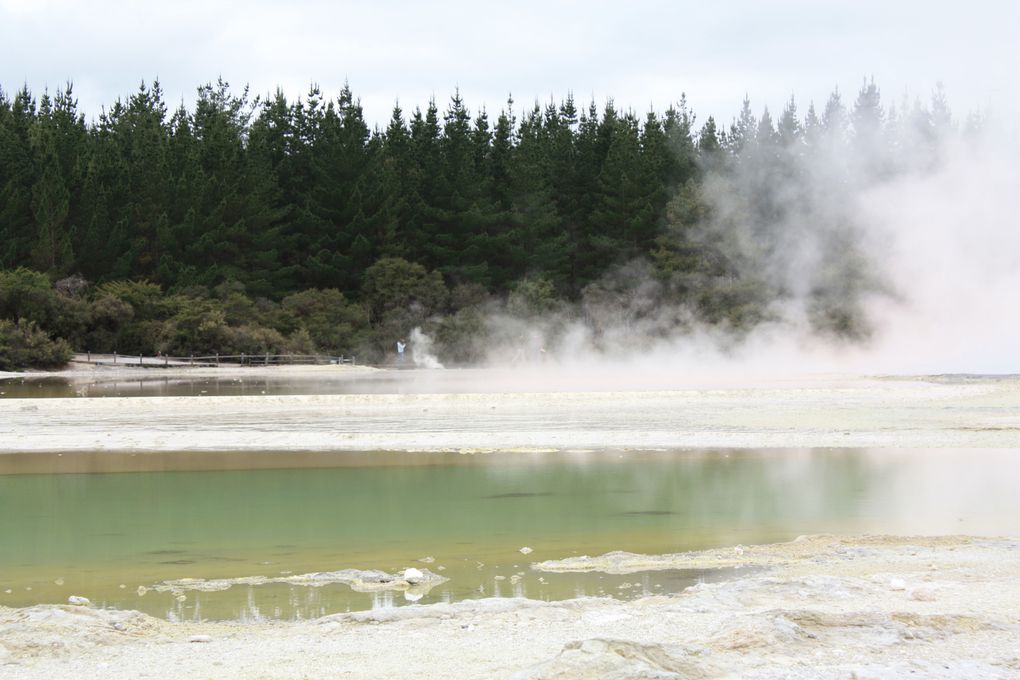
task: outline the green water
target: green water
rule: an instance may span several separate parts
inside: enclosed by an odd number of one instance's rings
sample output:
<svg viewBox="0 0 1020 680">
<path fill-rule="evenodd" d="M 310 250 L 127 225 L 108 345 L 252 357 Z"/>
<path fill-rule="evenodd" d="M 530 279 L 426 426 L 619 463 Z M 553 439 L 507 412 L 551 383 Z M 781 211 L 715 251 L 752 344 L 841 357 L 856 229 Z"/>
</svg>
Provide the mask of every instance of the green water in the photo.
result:
<svg viewBox="0 0 1020 680">
<path fill-rule="evenodd" d="M 528 568 L 531 562 L 618 549 L 659 553 L 713 546 L 788 540 L 805 533 L 1016 533 L 1020 507 L 1008 479 L 1016 479 L 1015 453 L 1007 451 L 878 452 L 865 450 L 733 451 L 631 452 L 627 453 L 458 455 L 416 454 L 122 454 L 0 456 L 0 604 L 12 606 L 64 601 L 74 593 L 101 605 L 137 609 L 173 619 L 300 618 L 404 602 L 401 594 L 360 594 L 343 585 L 316 587 L 290 585 L 238 586 L 216 593 L 190 593 L 182 603 L 168 593 L 138 593 L 138 587 L 183 577 L 222 578 L 338 570 L 426 568 L 452 579 L 429 592 L 420 603 L 497 595 L 555 599 L 585 595 L 625 596 L 676 591 L 699 580 L 733 577 L 732 570 L 705 573 L 655 572 L 626 576 L 541 574 Z M 151 471 L 85 474 L 60 472 L 98 464 L 104 469 Z M 190 467 L 267 467 L 262 469 L 172 471 L 184 462 Z"/>
</svg>

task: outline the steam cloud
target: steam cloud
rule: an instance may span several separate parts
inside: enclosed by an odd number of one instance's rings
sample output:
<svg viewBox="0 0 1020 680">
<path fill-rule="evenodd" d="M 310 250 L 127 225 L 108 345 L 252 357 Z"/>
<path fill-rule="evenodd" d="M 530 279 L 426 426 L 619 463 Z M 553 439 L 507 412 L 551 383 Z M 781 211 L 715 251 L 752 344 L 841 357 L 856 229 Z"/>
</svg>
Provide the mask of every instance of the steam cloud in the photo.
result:
<svg viewBox="0 0 1020 680">
<path fill-rule="evenodd" d="M 778 162 L 758 163 L 752 150 L 727 172 L 708 173 L 699 195 L 707 215 L 685 236 L 689 241 L 712 244 L 736 269 L 733 283 L 747 294 L 768 293 L 762 316 L 743 328 L 705 323 L 690 301 L 655 275 L 651 264 L 642 260 L 624 265 L 587 290 L 578 306 L 528 314 L 514 312 L 513 301 L 485 315 L 487 364 L 520 368 L 554 363 L 565 370 L 662 374 L 758 376 L 819 372 L 885 374 L 1020 372 L 1020 227 L 1020 157 L 1015 140 L 990 123 L 975 131 L 938 130 L 940 139 L 912 145 L 909 134 L 900 135 L 901 146 L 893 149 L 859 135 L 855 142 L 821 130 L 820 153 L 805 154 L 776 146 L 760 152 L 782 155 Z"/>
<path fill-rule="evenodd" d="M 433 342 L 430 336 L 426 335 L 419 327 L 414 327 L 410 334 L 410 343 L 412 360 L 416 367 L 431 369 L 439 369 L 443 368 L 443 364 L 437 358 L 433 351 Z"/>
</svg>

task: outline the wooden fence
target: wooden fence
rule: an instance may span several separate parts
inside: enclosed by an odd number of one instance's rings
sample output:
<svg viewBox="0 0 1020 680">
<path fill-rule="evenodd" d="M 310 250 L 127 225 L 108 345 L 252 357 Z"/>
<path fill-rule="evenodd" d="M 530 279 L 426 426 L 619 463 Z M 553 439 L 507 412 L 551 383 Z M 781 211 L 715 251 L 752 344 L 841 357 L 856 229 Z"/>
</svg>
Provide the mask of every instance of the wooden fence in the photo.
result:
<svg viewBox="0 0 1020 680">
<path fill-rule="evenodd" d="M 235 366 L 323 365 L 357 364 L 355 356 L 311 354 L 273 354 L 269 353 L 228 355 L 219 354 L 205 355 L 171 356 L 163 355 L 155 356 L 131 355 L 115 353 L 111 354 L 94 354 L 88 352 L 75 355 L 73 362 L 93 365 L 150 368 L 163 368 Z"/>
</svg>

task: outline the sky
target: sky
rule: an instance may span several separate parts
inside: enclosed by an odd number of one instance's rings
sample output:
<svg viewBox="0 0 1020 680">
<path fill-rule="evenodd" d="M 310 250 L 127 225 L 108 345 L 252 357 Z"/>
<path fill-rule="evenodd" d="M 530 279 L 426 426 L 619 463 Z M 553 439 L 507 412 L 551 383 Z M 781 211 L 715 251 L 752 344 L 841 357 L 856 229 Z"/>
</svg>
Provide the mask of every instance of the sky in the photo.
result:
<svg viewBox="0 0 1020 680">
<path fill-rule="evenodd" d="M 498 113 L 512 93 L 516 112 L 572 93 L 581 103 L 613 97 L 618 109 L 663 110 L 685 93 L 702 123 L 710 115 L 730 122 L 747 94 L 757 114 L 766 106 L 777 113 L 794 93 L 803 114 L 810 100 L 821 106 L 836 86 L 851 103 L 865 78 L 874 77 L 887 104 L 901 102 L 904 96 L 927 99 L 936 83 L 943 82 L 957 118 L 980 109 L 1007 118 L 1020 112 L 1020 3 L 1016 0 L 831 0 L 631 1 L 517 0 L 513 2 L 388 0 L 354 2 L 317 0 L 174 0 L 0 0 L 0 87 L 9 92 L 26 83 L 36 93 L 73 81 L 80 108 L 91 118 L 120 97 L 126 97 L 144 80 L 160 79 L 170 105 L 193 103 L 196 86 L 221 76 L 237 89 L 248 83 L 254 95 L 281 89 L 291 98 L 303 95 L 316 82 L 327 96 L 335 96 L 346 80 L 361 100 L 369 123 L 384 125 L 397 99 L 406 111 L 435 97 L 442 109 L 457 87 L 471 110 Z"/>
</svg>

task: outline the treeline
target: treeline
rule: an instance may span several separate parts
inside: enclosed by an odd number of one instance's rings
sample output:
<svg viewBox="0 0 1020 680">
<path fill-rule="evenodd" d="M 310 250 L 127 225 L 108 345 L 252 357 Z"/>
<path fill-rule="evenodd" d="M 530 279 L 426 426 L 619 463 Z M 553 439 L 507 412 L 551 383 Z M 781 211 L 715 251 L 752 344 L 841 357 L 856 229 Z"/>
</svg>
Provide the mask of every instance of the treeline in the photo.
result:
<svg viewBox="0 0 1020 680">
<path fill-rule="evenodd" d="M 485 332 L 482 309 L 530 301 L 530 309 L 549 309 L 565 301 L 581 304 L 580 314 L 597 326 L 599 300 L 629 296 L 607 273 L 624 262 L 644 261 L 657 284 L 656 303 L 684 306 L 691 320 L 745 329 L 769 317 L 771 303 L 791 293 L 782 282 L 762 276 L 761 262 L 750 268 L 747 250 L 728 246 L 726 234 L 754 224 L 759 238 L 790 209 L 786 188 L 804 180 L 804 159 L 839 156 L 868 160 L 838 167 L 839 175 L 865 171 L 876 178 L 928 163 L 953 126 L 940 89 L 930 101 L 884 111 L 875 83 L 865 83 L 851 107 L 835 92 L 820 113 L 812 106 L 802 118 L 792 98 L 779 117 L 753 115 L 749 100 L 728 129 L 709 118 L 700 126 L 684 98 L 664 113 L 618 111 L 612 102 L 579 108 L 572 97 L 516 112 L 512 101 L 492 120 L 484 110 L 472 113 L 456 93 L 442 111 L 434 101 L 407 114 L 397 105 L 386 128 L 369 128 L 355 94 L 346 86 L 334 100 L 314 88 L 302 99 L 290 101 L 280 92 L 263 100 L 232 92 L 223 81 L 201 87 L 194 108 L 169 111 L 158 83 L 140 88 L 87 123 L 70 88 L 36 98 L 26 87 L 12 94 L 0 92 L 0 271 L 0 318 L 10 320 L 4 334 L 26 338 L 39 328 L 82 349 L 131 352 L 317 348 L 334 353 L 380 353 L 415 324 L 447 322 L 438 332 L 449 358 L 467 361 L 478 357 L 472 339 Z M 838 286 L 818 292 L 819 327 L 853 336 L 858 322 L 841 305 Z M 65 311 L 45 314 L 24 290 L 42 287 L 45 280 Z M 729 180 L 741 210 L 722 210 L 712 187 Z M 762 239 L 765 251 L 781 241 Z"/>
</svg>

